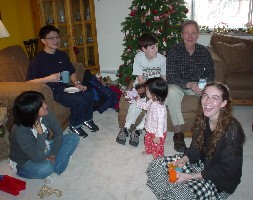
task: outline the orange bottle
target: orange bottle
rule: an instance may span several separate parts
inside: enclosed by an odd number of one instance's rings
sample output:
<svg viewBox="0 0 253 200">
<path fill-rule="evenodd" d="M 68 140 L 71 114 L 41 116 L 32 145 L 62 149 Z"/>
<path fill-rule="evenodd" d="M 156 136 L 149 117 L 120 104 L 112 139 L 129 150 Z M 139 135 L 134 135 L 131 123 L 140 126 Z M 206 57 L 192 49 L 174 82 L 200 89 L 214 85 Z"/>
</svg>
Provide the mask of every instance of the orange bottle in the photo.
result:
<svg viewBox="0 0 253 200">
<path fill-rule="evenodd" d="M 175 169 L 176 169 L 177 166 L 174 165 L 170 163 L 168 165 L 168 170 L 169 182 L 173 183 L 176 182 L 177 178 L 177 174 Z"/>
</svg>

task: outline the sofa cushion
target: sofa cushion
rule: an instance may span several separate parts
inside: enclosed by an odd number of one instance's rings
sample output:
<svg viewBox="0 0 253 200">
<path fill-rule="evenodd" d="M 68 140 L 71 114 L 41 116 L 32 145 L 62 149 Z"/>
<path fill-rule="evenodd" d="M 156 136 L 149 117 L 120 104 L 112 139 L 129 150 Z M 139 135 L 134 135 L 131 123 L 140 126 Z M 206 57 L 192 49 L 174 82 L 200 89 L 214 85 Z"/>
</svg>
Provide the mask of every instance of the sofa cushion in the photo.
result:
<svg viewBox="0 0 253 200">
<path fill-rule="evenodd" d="M 242 89 L 240 90 L 246 89 L 244 90 L 249 89 L 253 90 L 253 72 L 235 72 L 227 74 L 226 79 L 226 83 L 230 89 Z"/>
<path fill-rule="evenodd" d="M 223 59 L 226 66 L 226 69 L 230 72 L 243 72 L 252 70 L 253 67 L 252 56 L 248 48 L 244 43 L 240 43 L 231 45 L 219 42 L 218 41 L 215 45 L 216 47 L 216 51 L 221 57 Z"/>
</svg>

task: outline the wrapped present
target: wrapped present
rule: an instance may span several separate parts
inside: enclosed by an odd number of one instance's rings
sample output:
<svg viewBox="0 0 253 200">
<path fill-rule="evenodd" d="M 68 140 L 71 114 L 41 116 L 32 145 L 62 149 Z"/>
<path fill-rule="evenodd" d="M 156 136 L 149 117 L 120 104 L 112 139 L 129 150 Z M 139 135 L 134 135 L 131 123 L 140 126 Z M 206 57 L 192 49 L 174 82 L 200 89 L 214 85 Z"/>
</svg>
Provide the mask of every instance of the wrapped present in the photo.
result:
<svg viewBox="0 0 253 200">
<path fill-rule="evenodd" d="M 7 175 L 0 175 L 0 190 L 1 190 L 7 193 L 17 196 L 21 190 L 25 190 L 26 188 L 26 182 L 15 178 Z"/>
</svg>

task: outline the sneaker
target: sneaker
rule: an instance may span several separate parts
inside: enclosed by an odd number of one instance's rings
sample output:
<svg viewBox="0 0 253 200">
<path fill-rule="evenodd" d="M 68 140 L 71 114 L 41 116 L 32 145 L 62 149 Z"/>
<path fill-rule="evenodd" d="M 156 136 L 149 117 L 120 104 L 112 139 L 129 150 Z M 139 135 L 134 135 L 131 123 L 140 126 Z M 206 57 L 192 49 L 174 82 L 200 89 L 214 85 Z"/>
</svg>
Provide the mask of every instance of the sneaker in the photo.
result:
<svg viewBox="0 0 253 200">
<path fill-rule="evenodd" d="M 116 143 L 117 141 L 120 145 L 121 144 L 125 145 L 126 141 L 126 139 L 129 135 L 129 129 L 128 129 L 124 127 L 122 128 L 121 128 L 119 133 L 116 139 Z"/>
<path fill-rule="evenodd" d="M 132 146 L 133 146 L 137 147 L 139 143 L 139 137 L 142 132 L 142 130 L 138 129 L 140 130 L 133 130 L 130 136 L 129 144 Z"/>
<path fill-rule="evenodd" d="M 69 130 L 74 133 L 78 134 L 79 136 L 84 138 L 88 136 L 88 135 L 81 127 L 77 128 L 76 128 L 71 125 L 69 125 Z"/>
<path fill-rule="evenodd" d="M 86 121 L 82 124 L 84 124 L 84 126 L 88 127 L 88 128 L 91 132 L 95 132 L 99 130 L 99 127 L 95 124 L 93 120 L 88 120 L 90 121 Z"/>
</svg>

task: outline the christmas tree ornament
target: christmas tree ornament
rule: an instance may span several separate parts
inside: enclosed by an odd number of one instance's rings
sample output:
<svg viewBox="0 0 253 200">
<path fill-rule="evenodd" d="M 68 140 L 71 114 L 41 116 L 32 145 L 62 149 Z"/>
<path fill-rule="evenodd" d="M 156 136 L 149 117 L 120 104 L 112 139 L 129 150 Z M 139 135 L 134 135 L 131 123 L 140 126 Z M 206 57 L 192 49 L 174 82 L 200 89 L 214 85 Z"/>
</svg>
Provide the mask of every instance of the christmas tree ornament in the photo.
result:
<svg viewBox="0 0 253 200">
<path fill-rule="evenodd" d="M 130 14 L 130 16 L 135 16 L 136 12 L 135 10 L 132 10 Z"/>
<path fill-rule="evenodd" d="M 158 16 L 154 16 L 154 21 L 159 21 L 160 19 L 160 17 Z"/>
<path fill-rule="evenodd" d="M 145 16 L 149 16 L 151 14 L 150 9 L 146 12 Z"/>
<path fill-rule="evenodd" d="M 146 19 L 146 16 L 142 16 L 141 18 L 141 22 L 144 23 L 145 23 Z"/>
</svg>

